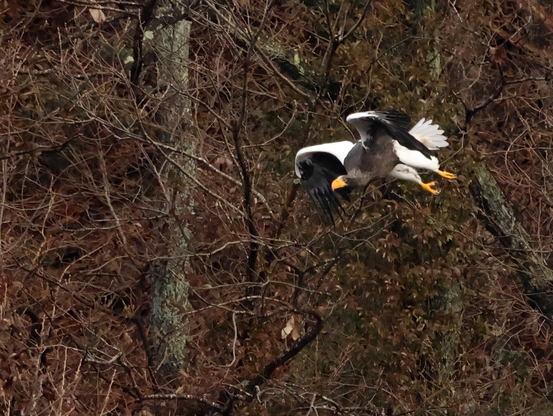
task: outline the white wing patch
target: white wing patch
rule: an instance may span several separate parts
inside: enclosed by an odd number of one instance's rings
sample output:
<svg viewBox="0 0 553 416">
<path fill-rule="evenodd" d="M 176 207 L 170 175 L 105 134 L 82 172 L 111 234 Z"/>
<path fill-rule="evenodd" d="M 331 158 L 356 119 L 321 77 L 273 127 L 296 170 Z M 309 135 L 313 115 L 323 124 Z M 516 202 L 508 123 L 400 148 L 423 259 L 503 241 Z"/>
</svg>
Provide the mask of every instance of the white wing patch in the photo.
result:
<svg viewBox="0 0 553 416">
<path fill-rule="evenodd" d="M 372 123 L 365 120 L 368 118 L 381 119 L 379 120 L 386 121 L 379 117 L 377 113 L 370 111 L 365 112 L 360 112 L 351 114 L 347 116 L 346 121 L 356 127 L 360 135 L 360 141 L 364 143 L 367 138 L 367 127 Z"/>
<path fill-rule="evenodd" d="M 346 157 L 354 145 L 354 143 L 347 141 L 340 142 L 328 143 L 306 147 L 299 150 L 296 155 L 295 162 L 295 171 L 297 176 L 301 178 L 301 173 L 299 170 L 299 163 L 309 158 L 313 154 L 319 152 L 329 153 L 333 155 L 343 164 Z"/>
<path fill-rule="evenodd" d="M 346 121 L 355 125 L 355 122 L 363 119 L 368 117 L 370 118 L 374 118 L 386 121 L 386 120 L 380 117 L 375 112 L 371 111 L 366 111 L 368 112 L 363 112 L 353 113 L 347 116 Z"/>
<path fill-rule="evenodd" d="M 436 172 L 439 168 L 439 162 L 437 158 L 433 156 L 429 159 L 420 152 L 416 150 L 411 150 L 403 146 L 394 140 L 393 142 L 394 150 L 397 156 L 402 163 L 411 167 L 425 169 L 430 170 Z"/>
</svg>

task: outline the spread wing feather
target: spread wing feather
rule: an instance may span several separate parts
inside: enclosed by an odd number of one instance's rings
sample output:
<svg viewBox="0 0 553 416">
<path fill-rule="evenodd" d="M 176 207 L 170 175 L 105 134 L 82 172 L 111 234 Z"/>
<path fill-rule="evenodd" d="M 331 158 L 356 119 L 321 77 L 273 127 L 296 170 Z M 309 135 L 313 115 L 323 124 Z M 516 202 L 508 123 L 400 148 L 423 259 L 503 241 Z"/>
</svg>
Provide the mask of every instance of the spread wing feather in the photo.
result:
<svg viewBox="0 0 553 416">
<path fill-rule="evenodd" d="M 334 218 L 333 214 L 340 211 L 341 207 L 340 203 L 335 193 L 330 186 L 333 180 L 342 175 L 346 175 L 347 172 L 344 166 L 337 157 L 332 154 L 323 152 L 315 152 L 299 162 L 298 165 L 301 175 L 301 179 L 306 190 L 315 204 L 323 214 L 323 219 L 327 222 L 334 223 Z"/>
<path fill-rule="evenodd" d="M 381 121 L 405 130 L 408 130 L 411 124 L 411 119 L 407 114 L 393 110 L 388 111 L 378 111 L 366 112 L 370 114 L 374 114 L 374 118 L 378 121 Z"/>
<path fill-rule="evenodd" d="M 422 143 L 410 134 L 408 130 L 410 122 L 410 118 L 405 114 L 395 111 L 382 112 L 372 111 L 355 113 L 348 116 L 346 120 L 354 125 L 358 129 L 362 141 L 370 140 L 377 135 L 375 133 L 375 128 L 381 128 L 393 139 L 403 146 L 409 149 L 418 151 L 428 158 L 432 155 L 429 149 Z"/>
</svg>

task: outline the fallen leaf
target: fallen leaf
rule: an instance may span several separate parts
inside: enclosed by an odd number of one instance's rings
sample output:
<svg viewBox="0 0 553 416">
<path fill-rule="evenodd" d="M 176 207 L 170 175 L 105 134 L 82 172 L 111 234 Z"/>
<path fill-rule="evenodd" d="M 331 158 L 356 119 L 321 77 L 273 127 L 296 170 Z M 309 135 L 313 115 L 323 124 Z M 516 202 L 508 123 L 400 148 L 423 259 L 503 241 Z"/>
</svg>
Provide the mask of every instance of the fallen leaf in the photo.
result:
<svg viewBox="0 0 553 416">
<path fill-rule="evenodd" d="M 292 316 L 287 322 L 285 327 L 281 330 L 281 337 L 284 339 L 290 335 L 294 341 L 298 339 L 300 336 L 299 332 L 298 325 L 294 316 Z"/>
<path fill-rule="evenodd" d="M 94 21 L 99 24 L 103 23 L 106 19 L 106 17 L 103 11 L 98 9 L 89 9 L 89 11 Z"/>
</svg>

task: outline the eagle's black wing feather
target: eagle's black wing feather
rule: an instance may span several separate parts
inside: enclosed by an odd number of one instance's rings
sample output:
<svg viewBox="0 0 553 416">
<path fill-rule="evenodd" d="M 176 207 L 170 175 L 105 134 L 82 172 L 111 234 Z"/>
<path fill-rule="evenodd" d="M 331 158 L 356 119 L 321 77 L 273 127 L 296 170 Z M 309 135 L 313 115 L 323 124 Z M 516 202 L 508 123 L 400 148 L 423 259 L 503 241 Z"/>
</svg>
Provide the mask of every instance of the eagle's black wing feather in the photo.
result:
<svg viewBox="0 0 553 416">
<path fill-rule="evenodd" d="M 385 121 L 392 125 L 404 130 L 408 131 L 410 127 L 411 123 L 411 119 L 407 114 L 394 110 L 388 111 L 372 111 L 376 116 L 375 120 L 381 121 Z"/>
<path fill-rule="evenodd" d="M 429 159 L 432 154 L 430 150 L 422 143 L 409 133 L 410 121 L 410 117 L 403 113 L 396 111 L 372 111 L 370 116 L 362 118 L 362 120 L 366 121 L 369 128 L 371 126 L 384 129 L 389 136 L 398 141 L 399 144 L 411 150 L 415 150 L 420 152 Z"/>
<path fill-rule="evenodd" d="M 333 214 L 341 210 L 340 202 L 335 193 L 331 187 L 331 183 L 337 178 L 342 175 L 346 175 L 347 171 L 339 159 L 330 153 L 320 152 L 315 152 L 306 159 L 300 162 L 301 177 L 303 185 L 313 201 L 323 214 L 323 219 L 327 222 L 334 223 L 334 218 Z M 349 200 L 346 194 L 339 194 L 344 198 Z"/>
<path fill-rule="evenodd" d="M 433 155 L 430 150 L 422 143 L 409 133 L 409 129 L 402 126 L 391 123 L 382 123 L 382 126 L 387 130 L 388 134 L 400 144 L 405 147 L 411 150 L 415 150 L 421 152 L 425 156 L 429 158 Z"/>
</svg>

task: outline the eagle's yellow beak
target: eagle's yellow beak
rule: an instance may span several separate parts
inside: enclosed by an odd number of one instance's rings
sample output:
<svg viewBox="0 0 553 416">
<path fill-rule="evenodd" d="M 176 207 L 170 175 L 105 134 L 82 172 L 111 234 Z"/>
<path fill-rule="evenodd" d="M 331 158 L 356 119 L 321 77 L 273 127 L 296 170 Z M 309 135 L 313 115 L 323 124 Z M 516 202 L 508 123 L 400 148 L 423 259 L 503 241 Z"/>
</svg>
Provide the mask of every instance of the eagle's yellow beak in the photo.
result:
<svg viewBox="0 0 553 416">
<path fill-rule="evenodd" d="M 336 178 L 331 184 L 331 187 L 334 192 L 337 189 L 342 188 L 347 186 L 347 184 L 345 180 L 340 178 Z"/>
</svg>

